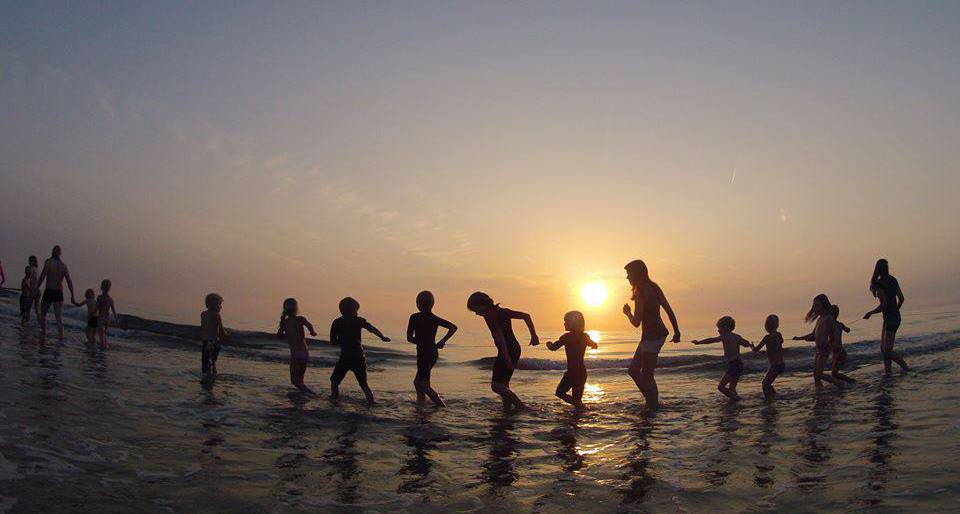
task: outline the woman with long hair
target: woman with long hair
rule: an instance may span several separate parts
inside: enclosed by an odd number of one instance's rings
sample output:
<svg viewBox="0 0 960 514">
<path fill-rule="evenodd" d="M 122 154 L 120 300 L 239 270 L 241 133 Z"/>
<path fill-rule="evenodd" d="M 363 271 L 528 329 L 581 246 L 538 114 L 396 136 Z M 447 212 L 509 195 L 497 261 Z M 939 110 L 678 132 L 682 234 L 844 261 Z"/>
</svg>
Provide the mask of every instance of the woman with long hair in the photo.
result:
<svg viewBox="0 0 960 514">
<path fill-rule="evenodd" d="M 633 309 L 629 303 L 623 306 L 623 312 L 634 327 L 641 328 L 642 332 L 641 339 L 630 366 L 628 372 L 645 398 L 647 408 L 654 409 L 659 408 L 659 392 L 654 376 L 660 350 L 664 344 L 669 333 L 661 318 L 661 308 L 666 312 L 673 329 L 673 342 L 678 343 L 681 336 L 676 316 L 660 287 L 650 279 L 648 269 L 643 260 L 633 260 L 625 266 L 628 281 L 632 288 Z"/>
<path fill-rule="evenodd" d="M 813 376 L 815 385 L 818 389 L 822 386 L 821 381 L 826 381 L 837 387 L 842 387 L 840 380 L 828 375 L 824 375 L 823 370 L 825 364 L 832 353 L 837 351 L 839 336 L 837 332 L 839 328 L 832 314 L 832 304 L 827 295 L 822 293 L 814 297 L 811 308 L 805 316 L 805 321 L 809 323 L 816 322 L 813 333 L 816 351 L 814 359 Z"/>
<path fill-rule="evenodd" d="M 890 374 L 893 361 L 900 366 L 902 371 L 907 371 L 909 368 L 903 359 L 893 348 L 897 332 L 901 323 L 901 316 L 900 311 L 905 299 L 897 279 L 890 274 L 888 261 L 880 258 L 876 263 L 870 282 L 870 291 L 879 301 L 878 307 L 866 313 L 863 319 L 869 319 L 873 314 L 882 313 L 883 323 L 881 338 L 881 351 L 883 356 L 885 372 Z"/>
</svg>

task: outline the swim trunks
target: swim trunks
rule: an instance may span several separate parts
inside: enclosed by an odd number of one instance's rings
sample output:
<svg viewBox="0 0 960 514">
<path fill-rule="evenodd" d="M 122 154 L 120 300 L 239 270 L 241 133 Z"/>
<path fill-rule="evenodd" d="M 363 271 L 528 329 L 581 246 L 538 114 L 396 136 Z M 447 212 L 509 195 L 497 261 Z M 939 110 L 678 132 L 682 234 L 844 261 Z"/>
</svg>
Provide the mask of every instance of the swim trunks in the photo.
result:
<svg viewBox="0 0 960 514">
<path fill-rule="evenodd" d="M 901 314 L 897 311 L 893 311 L 889 312 L 883 312 L 883 330 L 887 332 L 897 332 L 901 324 Z"/>
<path fill-rule="evenodd" d="M 348 372 L 353 372 L 358 382 L 365 383 L 367 379 L 367 366 L 364 354 L 341 354 L 340 358 L 337 363 L 330 378 L 331 382 L 335 384 L 340 384 Z"/>
<path fill-rule="evenodd" d="M 305 364 L 309 362 L 309 355 L 308 351 L 292 351 L 291 354 L 291 359 L 292 361 Z"/>
<path fill-rule="evenodd" d="M 744 368 L 743 363 L 741 359 L 736 359 L 727 362 L 726 375 L 732 378 L 739 378 L 743 374 Z"/>
<path fill-rule="evenodd" d="M 771 370 L 772 370 L 778 374 L 780 374 L 784 373 L 785 369 L 785 363 L 781 362 L 781 363 L 771 366 Z"/>
<path fill-rule="evenodd" d="M 64 299 L 62 290 L 54 289 L 45 289 L 43 293 L 42 300 L 45 303 L 62 303 Z"/>
<path fill-rule="evenodd" d="M 25 318 L 29 312 L 30 308 L 32 305 L 32 298 L 29 296 L 21 294 L 19 300 L 20 315 Z"/>
<path fill-rule="evenodd" d="M 98 317 L 94 316 L 90 316 L 92 317 L 88 317 L 87 326 L 87 328 L 97 328 L 98 326 Z"/>
<path fill-rule="evenodd" d="M 429 381 L 431 376 L 432 369 L 438 359 L 438 352 L 435 345 L 432 350 L 428 347 L 424 347 L 418 346 L 417 351 L 417 371 L 415 380 L 420 381 Z"/>
</svg>

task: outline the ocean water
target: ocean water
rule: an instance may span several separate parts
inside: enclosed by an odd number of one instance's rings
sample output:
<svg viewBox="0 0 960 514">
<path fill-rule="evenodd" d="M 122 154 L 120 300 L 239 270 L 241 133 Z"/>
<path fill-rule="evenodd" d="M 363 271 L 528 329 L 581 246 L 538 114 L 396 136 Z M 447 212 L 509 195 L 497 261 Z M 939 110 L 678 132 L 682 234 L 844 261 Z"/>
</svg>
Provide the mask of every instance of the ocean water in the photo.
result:
<svg viewBox="0 0 960 514">
<path fill-rule="evenodd" d="M 208 391 L 198 385 L 199 346 L 186 327 L 131 319 L 138 330 L 116 330 L 107 350 L 85 345 L 79 319 L 69 319 L 66 339 L 38 341 L 36 325 L 21 329 L 12 297 L 0 303 L 0 512 L 711 512 L 957 512 L 960 498 L 960 308 L 908 313 L 898 347 L 914 371 L 884 376 L 872 322 L 858 323 L 846 342 L 850 358 L 847 371 L 859 382 L 844 390 L 813 390 L 811 376 L 812 349 L 806 344 L 789 348 L 787 374 L 777 381 L 778 400 L 764 403 L 758 386 L 767 362 L 762 354 L 748 355 L 740 402 L 729 402 L 714 389 L 723 368 L 715 348 L 667 345 L 657 377 L 665 407 L 654 415 L 642 412 L 642 400 L 623 368 L 635 347 L 628 334 L 599 334 L 602 348 L 588 359 L 587 412 L 576 413 L 551 395 L 562 372 L 562 353 L 527 347 L 512 386 L 531 408 L 505 416 L 489 386 L 490 342 L 480 334 L 459 334 L 442 353 L 433 382 L 449 404 L 446 409 L 416 408 L 412 386 L 415 364 L 410 344 L 369 345 L 370 382 L 379 404 L 367 408 L 351 375 L 345 380 L 340 403 L 297 395 L 287 383 L 287 352 L 282 342 L 260 333 L 244 333 L 222 351 L 216 385 Z M 307 383 L 325 393 L 337 349 L 315 343 Z"/>
</svg>

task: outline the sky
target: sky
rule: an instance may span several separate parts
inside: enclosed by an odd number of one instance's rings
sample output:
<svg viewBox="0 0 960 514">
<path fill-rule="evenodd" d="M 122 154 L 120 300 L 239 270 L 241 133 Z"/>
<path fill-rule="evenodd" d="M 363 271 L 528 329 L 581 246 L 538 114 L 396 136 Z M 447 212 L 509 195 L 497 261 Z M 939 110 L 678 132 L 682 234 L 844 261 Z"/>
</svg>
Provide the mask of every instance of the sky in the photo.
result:
<svg viewBox="0 0 960 514">
<path fill-rule="evenodd" d="M 46 257 L 58 242 L 80 289 L 111 277 L 121 312 L 194 322 L 207 292 L 221 292 L 228 326 L 268 328 L 278 318 L 284 297 L 298 297 L 303 313 L 325 328 L 342 296 L 355 296 L 365 317 L 395 332 L 403 327 L 420 289 L 437 295 L 437 312 L 469 329 L 482 327 L 464 308 L 468 293 L 482 289 L 503 305 L 531 312 L 541 328 L 559 330 L 564 311 L 582 308 L 592 329 L 629 329 L 619 307 L 630 296 L 622 265 L 643 258 L 685 325 L 705 326 L 726 313 L 759 327 L 768 312 L 799 320 L 815 294 L 825 292 L 852 313 L 873 306 L 866 285 L 876 258 L 887 257 L 913 308 L 960 303 L 960 3 L 952 2 L 207 2 L 21 2 L 4 5 L 0 31 L 0 260 L 15 283 L 28 254 Z M 585 306 L 579 290 L 597 280 L 609 288 L 609 300 L 599 307 Z"/>
</svg>

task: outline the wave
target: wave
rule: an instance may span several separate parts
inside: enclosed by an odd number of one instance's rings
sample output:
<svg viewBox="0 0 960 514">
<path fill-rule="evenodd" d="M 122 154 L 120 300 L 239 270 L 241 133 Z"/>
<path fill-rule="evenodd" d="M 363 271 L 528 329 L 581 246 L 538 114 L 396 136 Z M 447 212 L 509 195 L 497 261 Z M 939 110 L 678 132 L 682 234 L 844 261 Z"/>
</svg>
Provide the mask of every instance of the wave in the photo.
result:
<svg viewBox="0 0 960 514">
<path fill-rule="evenodd" d="M 912 337 L 905 337 L 898 340 L 897 351 L 905 356 L 937 353 L 951 350 L 960 347 L 960 331 L 951 332 Z M 721 370 L 725 368 L 725 363 L 720 355 L 697 354 L 667 355 L 661 354 L 658 364 L 659 372 L 692 372 Z M 843 345 L 848 354 L 846 369 L 883 360 L 879 351 L 879 340 L 865 340 Z M 784 349 L 784 359 L 788 369 L 796 371 L 812 371 L 815 348 L 811 347 L 792 347 Z M 567 369 L 566 361 L 554 359 L 521 357 L 517 367 L 521 370 L 534 371 L 562 371 Z M 585 360 L 586 368 L 595 370 L 618 369 L 626 369 L 632 363 L 632 359 L 626 358 L 607 359 L 601 358 L 589 358 Z M 765 353 L 743 352 L 740 357 L 744 362 L 746 372 L 765 372 L 768 364 Z M 486 357 L 470 361 L 466 364 L 485 369 L 492 368 L 496 357 Z"/>
</svg>

